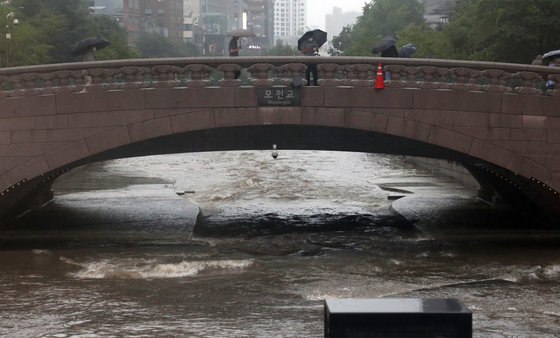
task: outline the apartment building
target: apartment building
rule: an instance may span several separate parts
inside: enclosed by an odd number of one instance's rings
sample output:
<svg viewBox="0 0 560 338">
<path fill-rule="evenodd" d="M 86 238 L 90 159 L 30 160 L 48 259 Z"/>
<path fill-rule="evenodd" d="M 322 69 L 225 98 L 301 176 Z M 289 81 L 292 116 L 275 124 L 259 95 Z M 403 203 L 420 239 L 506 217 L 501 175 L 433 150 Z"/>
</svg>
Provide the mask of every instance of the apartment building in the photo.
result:
<svg viewBox="0 0 560 338">
<path fill-rule="evenodd" d="M 302 34 L 306 32 L 306 0 L 274 0 L 274 43 L 279 40 L 283 40 L 287 44 L 297 46 L 297 41 Z"/>
</svg>

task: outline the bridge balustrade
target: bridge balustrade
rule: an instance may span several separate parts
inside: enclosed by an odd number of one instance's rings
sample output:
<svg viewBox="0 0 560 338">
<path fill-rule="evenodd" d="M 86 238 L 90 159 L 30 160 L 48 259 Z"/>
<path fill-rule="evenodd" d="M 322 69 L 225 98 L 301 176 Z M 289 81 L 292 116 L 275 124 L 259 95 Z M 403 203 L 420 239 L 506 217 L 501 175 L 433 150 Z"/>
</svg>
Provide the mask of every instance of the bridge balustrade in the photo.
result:
<svg viewBox="0 0 560 338">
<path fill-rule="evenodd" d="M 544 83 L 547 79 L 560 81 L 560 68 L 517 64 L 426 59 L 379 58 L 375 57 L 216 57 L 212 58 L 187 58 L 143 59 L 70 63 L 7 68 L 0 69 L 0 94 L 11 97 L 79 92 L 83 90 L 98 91 L 149 88 L 189 88 L 253 86 L 260 87 L 291 85 L 294 76 L 304 77 L 307 64 L 317 64 L 319 71 L 319 87 L 371 87 L 375 82 L 378 64 L 382 63 L 386 76 L 385 86 L 391 88 L 416 88 L 515 94 L 560 96 L 560 89 L 547 90 Z M 245 69 L 242 79 L 235 79 L 234 72 Z"/>
</svg>

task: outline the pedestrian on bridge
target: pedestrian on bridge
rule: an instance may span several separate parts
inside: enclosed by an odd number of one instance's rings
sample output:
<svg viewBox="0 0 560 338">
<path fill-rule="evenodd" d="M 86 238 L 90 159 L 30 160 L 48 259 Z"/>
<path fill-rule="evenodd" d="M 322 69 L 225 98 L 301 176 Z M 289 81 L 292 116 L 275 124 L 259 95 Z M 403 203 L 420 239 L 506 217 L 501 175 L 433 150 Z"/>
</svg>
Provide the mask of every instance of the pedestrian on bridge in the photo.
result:
<svg viewBox="0 0 560 338">
<path fill-rule="evenodd" d="M 235 57 L 239 56 L 239 50 L 243 48 L 241 43 L 238 44 L 239 36 L 233 36 L 229 43 L 229 54 L 230 56 Z M 235 71 L 234 74 L 235 79 L 239 78 L 241 74 L 241 71 Z"/>
<path fill-rule="evenodd" d="M 560 67 L 560 57 L 555 57 L 549 62 L 548 66 L 551 67 Z M 551 80 L 547 80 L 546 85 L 546 89 L 550 89 L 551 90 L 555 89 L 555 81 Z"/>
<path fill-rule="evenodd" d="M 314 56 L 318 55 L 318 49 L 319 47 L 316 41 L 314 41 L 313 35 L 310 31 L 306 35 L 306 40 L 303 41 L 300 46 L 301 48 L 300 50 L 303 55 L 308 56 Z M 313 76 L 313 82 L 314 86 L 318 86 L 318 70 L 316 64 L 307 64 L 306 75 L 307 86 L 311 85 L 311 73 Z"/>
</svg>

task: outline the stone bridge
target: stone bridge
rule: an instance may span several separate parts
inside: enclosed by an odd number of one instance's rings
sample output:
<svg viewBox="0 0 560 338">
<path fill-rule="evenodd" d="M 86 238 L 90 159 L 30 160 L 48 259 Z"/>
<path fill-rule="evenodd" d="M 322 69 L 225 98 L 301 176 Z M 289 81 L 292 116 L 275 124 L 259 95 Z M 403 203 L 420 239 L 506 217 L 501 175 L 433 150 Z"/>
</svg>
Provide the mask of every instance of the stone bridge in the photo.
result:
<svg viewBox="0 0 560 338">
<path fill-rule="evenodd" d="M 9 219 L 51 198 L 51 184 L 58 176 L 78 166 L 95 161 L 132 156 L 181 152 L 246 149 L 269 149 L 275 143 L 281 149 L 307 149 L 378 152 L 446 159 L 464 165 L 481 184 L 480 194 L 490 201 L 499 195 L 514 205 L 554 222 L 560 212 L 560 90 L 544 90 L 544 78 L 560 80 L 560 69 L 528 65 L 421 59 L 350 57 L 222 57 L 218 58 L 185 58 L 133 60 L 47 65 L 0 69 L 0 222 L 6 224 Z M 309 63 L 317 63 L 320 76 L 319 86 L 296 86 Z M 386 78 L 384 89 L 373 89 L 379 62 L 390 76 Z M 243 68 L 241 79 L 235 79 L 233 72 Z"/>
</svg>

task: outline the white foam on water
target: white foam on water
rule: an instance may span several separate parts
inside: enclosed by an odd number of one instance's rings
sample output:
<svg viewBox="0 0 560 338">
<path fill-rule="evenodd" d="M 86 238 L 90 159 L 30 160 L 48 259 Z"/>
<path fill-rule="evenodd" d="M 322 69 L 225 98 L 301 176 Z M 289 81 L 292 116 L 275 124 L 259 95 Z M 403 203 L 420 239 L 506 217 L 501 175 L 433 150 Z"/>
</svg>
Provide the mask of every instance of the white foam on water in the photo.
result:
<svg viewBox="0 0 560 338">
<path fill-rule="evenodd" d="M 30 251 L 36 255 L 52 255 L 52 252 L 50 250 L 34 249 Z"/>
<path fill-rule="evenodd" d="M 554 265 L 548 266 L 543 269 L 543 273 L 547 278 L 554 279 L 560 277 L 560 264 L 556 264 Z"/>
<path fill-rule="evenodd" d="M 195 276 L 206 271 L 236 271 L 245 270 L 251 267 L 255 261 L 251 259 L 245 260 L 212 260 L 190 261 L 184 261 L 177 263 L 162 263 L 153 261 L 141 260 L 104 260 L 78 264 L 83 268 L 78 271 L 68 274 L 73 277 L 83 279 L 102 279 L 106 278 L 123 279 L 143 279 L 166 278 L 178 278 Z M 72 265 L 77 263 L 70 260 L 64 260 Z"/>
</svg>

